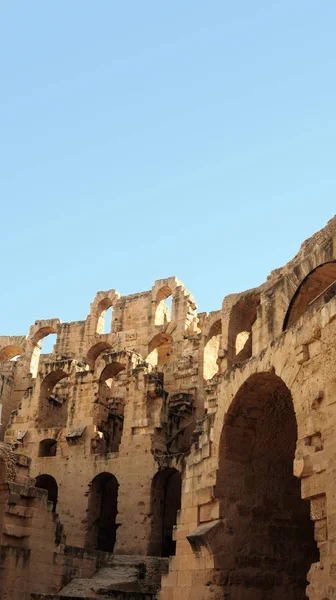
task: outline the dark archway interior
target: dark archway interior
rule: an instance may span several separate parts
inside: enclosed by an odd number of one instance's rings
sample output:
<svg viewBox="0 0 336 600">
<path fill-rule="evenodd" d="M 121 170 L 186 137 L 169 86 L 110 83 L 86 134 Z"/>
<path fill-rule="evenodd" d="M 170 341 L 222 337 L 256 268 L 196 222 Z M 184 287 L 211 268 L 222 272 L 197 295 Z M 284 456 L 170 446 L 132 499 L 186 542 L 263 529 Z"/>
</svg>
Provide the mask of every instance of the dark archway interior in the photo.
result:
<svg viewBox="0 0 336 600">
<path fill-rule="evenodd" d="M 102 372 L 99 383 L 99 397 L 95 406 L 95 421 L 99 430 L 103 435 L 102 443 L 96 449 L 99 453 L 118 452 L 123 434 L 124 414 L 125 401 L 122 395 L 123 393 L 122 378 L 122 373 L 125 369 L 125 365 L 117 362 L 114 362 L 107 365 Z"/>
<path fill-rule="evenodd" d="M 53 512 L 56 512 L 56 508 L 58 500 L 58 486 L 56 480 L 51 476 L 47 474 L 42 474 L 38 476 L 37 475 L 36 480 L 35 487 L 41 488 L 47 490 L 48 494 L 48 501 L 53 502 Z"/>
<path fill-rule="evenodd" d="M 39 452 L 38 456 L 41 457 L 52 457 L 56 456 L 57 448 L 57 441 L 53 439 L 44 439 L 46 440 L 42 440 L 39 444 Z"/>
<path fill-rule="evenodd" d="M 92 480 L 90 491 L 88 509 L 88 528 L 87 541 L 86 545 L 91 548 L 108 552 L 113 552 L 116 540 L 116 532 L 119 525 L 115 522 L 118 513 L 117 509 L 118 489 L 119 485 L 117 479 L 111 473 L 101 473 Z"/>
<path fill-rule="evenodd" d="M 158 472 L 153 479 L 151 493 L 152 526 L 149 549 L 149 555 L 166 557 L 175 555 L 176 547 L 176 543 L 173 539 L 173 529 L 176 524 L 177 514 L 181 507 L 181 474 L 175 469 L 169 467 Z"/>
<path fill-rule="evenodd" d="M 329 262 L 319 266 L 307 275 L 298 288 L 292 299 L 286 315 L 283 328 L 284 330 L 293 326 L 298 320 L 310 307 L 318 308 L 326 302 L 336 295 L 336 261 Z"/>
<path fill-rule="evenodd" d="M 282 380 L 274 375 L 265 373 L 250 377 L 237 394 L 228 413 L 222 434 L 217 492 L 221 502 L 221 515 L 225 520 L 227 533 L 224 537 L 221 551 L 215 558 L 215 565 L 225 573 L 223 587 L 230 590 L 232 597 L 241 600 L 302 600 L 306 597 L 307 575 L 312 563 L 320 560 L 314 537 L 313 524 L 310 520 L 310 504 L 301 499 L 300 481 L 293 476 L 293 462 L 297 437 L 297 426 L 290 392 Z"/>
</svg>

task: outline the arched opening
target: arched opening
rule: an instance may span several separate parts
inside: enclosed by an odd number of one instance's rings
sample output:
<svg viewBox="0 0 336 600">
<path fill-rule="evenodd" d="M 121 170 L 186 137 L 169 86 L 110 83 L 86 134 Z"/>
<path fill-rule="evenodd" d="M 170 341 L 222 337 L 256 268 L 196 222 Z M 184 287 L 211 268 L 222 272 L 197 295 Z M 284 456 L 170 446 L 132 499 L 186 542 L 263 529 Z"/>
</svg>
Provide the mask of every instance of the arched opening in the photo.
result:
<svg viewBox="0 0 336 600">
<path fill-rule="evenodd" d="M 172 336 L 166 333 L 161 333 L 154 336 L 150 343 L 148 347 L 148 355 L 146 359 L 147 362 L 154 366 L 162 364 L 169 362 L 171 351 L 171 347 L 173 339 Z"/>
<path fill-rule="evenodd" d="M 41 384 L 37 425 L 40 428 L 50 428 L 65 427 L 67 423 L 67 410 L 69 387 L 69 383 L 68 374 L 61 370 L 57 370 L 50 373 Z"/>
<path fill-rule="evenodd" d="M 52 457 L 56 456 L 57 448 L 57 441 L 53 439 L 44 439 L 46 440 L 42 440 L 39 444 L 39 449 L 38 456 L 41 457 Z"/>
<path fill-rule="evenodd" d="M 222 329 L 221 321 L 219 318 L 211 327 L 208 335 L 206 339 L 207 340 L 204 347 L 203 370 L 203 376 L 205 380 L 208 380 L 218 373 L 218 363 L 217 365 Z"/>
<path fill-rule="evenodd" d="M 109 452 L 118 452 L 122 437 L 124 418 L 124 406 L 125 402 L 124 395 L 124 389 L 121 374 L 125 369 L 125 365 L 118 362 L 112 362 L 105 367 L 101 374 L 99 382 L 99 392 L 97 400 L 94 407 L 95 413 L 94 423 L 97 425 L 100 438 L 93 441 L 92 450 L 96 453 L 103 454 Z"/>
<path fill-rule="evenodd" d="M 42 489 L 47 490 L 48 494 L 48 501 L 53 503 L 53 512 L 56 512 L 56 508 L 58 500 L 58 486 L 56 480 L 51 476 L 47 474 L 42 474 L 37 476 L 35 486 Z"/>
<path fill-rule="evenodd" d="M 12 360 L 16 360 L 25 352 L 19 346 L 13 345 L 9 345 L 2 348 L 1 347 L 0 354 L 0 360 L 8 361 Z"/>
<path fill-rule="evenodd" d="M 257 317 L 257 310 L 260 303 L 260 294 L 251 294 L 242 296 L 231 309 L 228 332 L 228 364 L 230 368 L 236 362 L 241 362 L 246 360 L 252 356 L 252 327 Z"/>
<path fill-rule="evenodd" d="M 290 303 L 284 322 L 283 330 L 292 327 L 307 310 L 311 307 L 317 309 L 330 300 L 336 295 L 336 261 L 332 261 L 319 266 L 309 273 L 304 279 L 296 291 Z"/>
<path fill-rule="evenodd" d="M 117 513 L 118 489 L 119 485 L 116 477 L 109 473 L 103 472 L 95 477 L 90 484 L 90 489 L 88 507 L 88 526 L 86 544 L 87 547 L 108 552 L 113 552 L 116 540 L 116 531 L 120 524 L 116 523 Z"/>
<path fill-rule="evenodd" d="M 98 308 L 99 318 L 98 316 L 97 327 L 96 332 L 101 335 L 110 333 L 112 331 L 113 311 L 113 307 L 112 302 L 109 298 L 105 298 L 99 303 Z"/>
<path fill-rule="evenodd" d="M 225 531 L 220 550 L 215 556 L 215 567 L 226 572 L 224 591 L 230 589 L 230 593 L 241 600 L 279 599 L 300 600 L 306 598 L 307 575 L 312 563 L 320 560 L 314 537 L 313 524 L 310 520 L 310 503 L 301 499 L 300 481 L 293 476 L 293 462 L 297 438 L 297 425 L 290 391 L 280 378 L 270 373 L 254 374 L 245 382 L 236 395 L 226 416 L 220 443 L 220 458 L 216 491 L 220 501 L 220 516 L 225 519 Z"/>
<path fill-rule="evenodd" d="M 38 370 L 40 355 L 52 353 L 57 340 L 56 330 L 52 327 L 42 327 L 35 335 L 33 340 L 35 345 L 33 351 L 31 359 L 30 367 L 30 371 L 33 378 L 36 378 Z"/>
<path fill-rule="evenodd" d="M 92 371 L 95 367 L 95 363 L 99 355 L 103 353 L 104 352 L 109 352 L 112 348 L 111 344 L 110 344 L 106 342 L 99 342 L 90 348 L 87 355 L 87 364 Z"/>
<path fill-rule="evenodd" d="M 166 557 L 175 555 L 176 547 L 176 543 L 173 539 L 173 531 L 176 524 L 178 510 L 181 508 L 181 475 L 175 468 L 166 468 L 159 471 L 153 478 L 151 489 L 151 514 L 152 518 L 150 542 L 148 554 L 152 556 L 161 556 Z"/>
<path fill-rule="evenodd" d="M 156 306 L 154 323 L 157 327 L 165 324 L 171 321 L 172 317 L 172 291 L 169 287 L 165 286 L 158 291 L 156 299 Z"/>
</svg>

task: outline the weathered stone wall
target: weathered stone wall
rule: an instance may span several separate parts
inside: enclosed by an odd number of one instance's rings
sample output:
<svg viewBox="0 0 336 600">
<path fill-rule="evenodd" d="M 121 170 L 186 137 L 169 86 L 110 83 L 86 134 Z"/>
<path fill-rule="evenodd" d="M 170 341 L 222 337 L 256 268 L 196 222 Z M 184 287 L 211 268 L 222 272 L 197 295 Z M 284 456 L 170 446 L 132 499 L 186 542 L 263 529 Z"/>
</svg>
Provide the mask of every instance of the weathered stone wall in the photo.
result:
<svg viewBox="0 0 336 600">
<path fill-rule="evenodd" d="M 32 594 L 55 594 L 65 585 L 75 577 L 91 577 L 99 568 L 110 565 L 113 557 L 108 553 L 65 545 L 65 538 L 63 527 L 53 509 L 52 503 L 48 501 L 48 492 L 35 486 L 35 480 L 30 477 L 30 469 L 31 459 L 23 455 L 15 454 L 8 445 L 0 443 L 0 600 L 30 600 Z"/>
<path fill-rule="evenodd" d="M 294 261 L 274 275 L 260 290 L 260 302 L 252 329 L 252 351 L 250 360 L 233 362 L 230 368 L 217 375 L 207 387 L 206 419 L 197 444 L 192 447 L 182 482 L 182 505 L 175 534 L 177 542 L 176 556 L 171 559 L 169 575 L 164 579 L 161 595 L 162 600 L 186 598 L 256 600 L 260 598 L 305 598 L 306 574 L 310 583 L 307 592 L 309 599 L 330 600 L 336 597 L 336 584 L 334 574 L 334 523 L 336 515 L 333 509 L 335 482 L 333 467 L 336 455 L 335 436 L 335 374 L 336 298 L 330 291 L 314 300 L 336 277 L 335 266 L 334 221 L 304 245 Z M 314 293 L 310 293 L 306 278 L 312 270 L 315 274 Z M 300 307 L 295 316 L 292 298 L 296 294 L 296 306 Z M 314 527 L 314 534 L 310 532 L 309 513 Z M 291 473 L 301 481 L 301 491 Z M 290 405 L 294 408 L 295 422 L 291 414 Z M 230 297 L 224 301 L 223 307 L 230 303 Z M 288 406 L 283 409 L 284 397 Z M 318 270 L 328 262 L 327 268 Z"/>
<path fill-rule="evenodd" d="M 62 324 L 56 319 L 34 322 L 25 344 L 26 350 L 18 361 L 8 363 L 20 373 L 17 390 L 14 377 L 12 398 L 17 398 L 17 410 L 7 428 L 6 441 L 32 458 L 32 476 L 49 475 L 57 482 L 57 511 L 66 529 L 69 543 L 76 546 L 85 546 L 91 519 L 88 509 L 93 479 L 103 473 L 111 473 L 118 481 L 118 507 L 116 553 L 148 553 L 151 532 L 151 484 L 162 463 L 171 462 L 181 470 L 181 461 L 191 444 L 191 435 L 197 420 L 204 410 L 204 403 L 199 384 L 198 359 L 202 342 L 197 325 L 196 306 L 190 294 L 176 278 L 156 282 L 152 291 L 123 298 L 115 291 L 98 293 L 86 321 Z M 39 355 L 42 336 L 57 332 L 57 341 L 52 355 Z M 107 308 L 113 304 L 113 317 L 111 333 L 103 334 L 102 319 Z M 165 308 L 165 299 L 169 293 L 174 293 L 171 318 Z M 145 362 L 150 353 L 151 360 Z"/>
<path fill-rule="evenodd" d="M 176 277 L 157 281 L 150 291 L 124 297 L 114 290 L 98 293 L 84 322 L 62 323 L 57 319 L 34 322 L 27 337 L 0 337 L 0 372 L 6 443 L 31 459 L 31 475 L 48 490 L 49 498 L 66 531 L 69 545 L 107 549 L 122 554 L 174 553 L 174 541 L 170 539 L 174 516 L 166 506 L 179 508 L 175 531 L 176 555 L 171 558 L 169 574 L 163 581 L 161 600 L 199 599 L 256 600 L 304 599 L 307 574 L 310 584 L 307 592 L 311 600 L 336 598 L 334 579 L 334 497 L 336 487 L 333 470 L 335 458 L 334 427 L 336 303 L 334 284 L 336 277 L 336 218 L 326 228 L 304 243 L 296 257 L 286 266 L 273 272 L 262 287 L 225 297 L 220 311 L 197 314 L 195 300 Z M 53 332 L 58 336 L 52 355 L 39 354 L 42 339 Z M 113 306 L 111 330 L 104 334 L 105 312 Z M 177 499 L 180 482 L 177 472 L 182 476 L 182 497 Z M 112 512 L 106 511 L 106 497 L 111 499 Z M 172 295 L 172 315 L 165 300 Z M 100 504 L 99 518 L 92 507 Z"/>
</svg>

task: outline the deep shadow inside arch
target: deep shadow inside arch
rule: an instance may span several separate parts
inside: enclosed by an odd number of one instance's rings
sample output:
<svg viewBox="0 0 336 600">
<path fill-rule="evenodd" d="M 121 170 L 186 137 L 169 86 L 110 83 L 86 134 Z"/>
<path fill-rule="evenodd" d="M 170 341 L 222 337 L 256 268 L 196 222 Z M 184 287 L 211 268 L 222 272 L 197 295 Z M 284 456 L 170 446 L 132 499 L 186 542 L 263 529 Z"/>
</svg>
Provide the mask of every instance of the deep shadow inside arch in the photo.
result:
<svg viewBox="0 0 336 600">
<path fill-rule="evenodd" d="M 86 546 L 92 548 L 108 552 L 113 552 L 116 540 L 116 532 L 119 525 L 115 522 L 118 513 L 117 506 L 119 484 L 115 476 L 110 473 L 104 472 L 96 476 L 91 482 L 88 507 L 88 528 L 87 533 Z"/>
<path fill-rule="evenodd" d="M 122 388 L 120 385 L 120 377 L 125 369 L 125 365 L 118 362 L 111 362 L 102 371 L 99 381 L 99 401 L 96 405 L 95 418 L 95 423 L 103 437 L 100 442 L 95 442 L 95 446 L 94 453 L 118 452 L 123 434 L 124 414 L 125 403 L 124 398 L 120 395 Z"/>
<path fill-rule="evenodd" d="M 39 444 L 39 451 L 38 456 L 41 457 L 52 457 L 56 456 L 57 450 L 57 441 L 54 439 L 43 439 Z"/>
<path fill-rule="evenodd" d="M 215 557 L 215 566 L 224 573 L 223 588 L 241 600 L 300 600 L 306 598 L 307 574 L 312 564 L 320 559 L 314 537 L 313 524 L 310 520 L 310 504 L 301 499 L 300 481 L 293 476 L 293 462 L 297 437 L 297 425 L 290 392 L 282 380 L 270 372 L 251 376 L 238 392 L 226 417 L 221 439 L 217 493 L 220 500 L 221 517 L 225 519 L 227 534 L 223 538 L 220 552 Z"/>
<path fill-rule="evenodd" d="M 50 475 L 46 474 L 42 474 L 37 476 L 35 482 L 36 480 L 35 487 L 47 490 L 48 494 L 48 501 L 53 503 L 53 512 L 56 512 L 56 508 L 58 500 L 58 486 L 56 480 Z"/>
<path fill-rule="evenodd" d="M 174 468 L 166 468 L 159 471 L 153 478 L 151 490 L 151 503 L 152 523 L 150 541 L 148 554 L 152 556 L 161 556 L 166 557 L 175 555 L 176 547 L 176 543 L 173 539 L 173 530 L 176 523 L 177 513 L 181 506 L 181 474 Z"/>
</svg>

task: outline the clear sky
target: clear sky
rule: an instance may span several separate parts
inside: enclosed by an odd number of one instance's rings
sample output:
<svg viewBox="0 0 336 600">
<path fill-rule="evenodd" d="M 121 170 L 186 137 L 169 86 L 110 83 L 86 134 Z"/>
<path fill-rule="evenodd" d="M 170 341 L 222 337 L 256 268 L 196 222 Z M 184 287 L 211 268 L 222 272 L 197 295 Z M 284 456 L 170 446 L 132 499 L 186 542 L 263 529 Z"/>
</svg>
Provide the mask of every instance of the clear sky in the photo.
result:
<svg viewBox="0 0 336 600">
<path fill-rule="evenodd" d="M 260 285 L 272 269 L 282 266 L 294 256 L 303 240 L 325 225 L 335 212 L 336 182 L 335 155 L 336 121 L 335 32 L 336 0 L 168 0 L 0 0 L 0 125 L 1 263 L 0 334 L 25 334 L 36 319 L 58 317 L 64 321 L 84 319 L 97 290 L 115 288 L 124 295 L 150 289 L 156 279 L 177 275 L 194 295 L 201 311 L 219 310 L 224 295 Z"/>
</svg>

